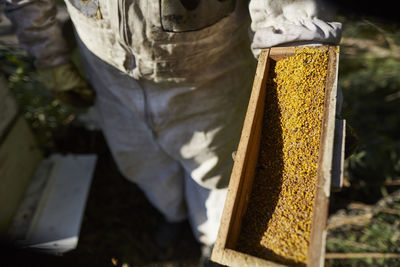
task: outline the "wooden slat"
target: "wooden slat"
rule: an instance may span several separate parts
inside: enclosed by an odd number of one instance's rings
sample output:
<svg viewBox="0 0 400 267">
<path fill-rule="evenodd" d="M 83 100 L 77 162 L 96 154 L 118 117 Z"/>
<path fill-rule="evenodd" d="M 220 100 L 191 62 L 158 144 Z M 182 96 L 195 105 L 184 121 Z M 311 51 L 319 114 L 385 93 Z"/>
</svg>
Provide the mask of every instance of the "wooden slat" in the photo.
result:
<svg viewBox="0 0 400 267">
<path fill-rule="evenodd" d="M 40 249 L 41 252 L 56 254 L 64 253 L 76 247 L 79 237 L 80 228 L 94 170 L 97 159 L 96 154 L 69 154 L 65 155 L 57 154 L 53 154 L 41 161 L 35 172 L 21 202 L 7 233 L 7 238 L 20 248 Z"/>
<path fill-rule="evenodd" d="M 42 158 L 42 154 L 37 145 L 34 137 L 24 118 L 21 115 L 8 133 L 0 147 L 0 234 L 5 233 L 20 202 L 26 189 L 30 179 L 39 163 Z"/>
<path fill-rule="evenodd" d="M 211 259 L 217 262 L 221 262 L 225 260 L 225 248 L 233 248 L 239 235 L 241 223 L 241 219 L 244 214 L 246 206 L 248 201 L 254 175 L 255 164 L 257 163 L 258 150 L 261 132 L 261 125 L 264 106 L 266 79 L 268 62 L 269 50 L 265 50 L 260 55 L 248 107 L 237 152 L 235 156 L 235 161 L 230 180 L 230 183 L 219 230 L 219 236 L 214 246 Z M 254 131 L 258 132 L 253 136 Z M 246 173 L 252 176 L 245 176 Z"/>
<path fill-rule="evenodd" d="M 238 194 L 235 215 L 236 220 L 231 221 L 230 228 L 229 226 L 230 232 L 229 232 L 226 246 L 229 248 L 234 248 L 240 232 L 242 219 L 246 211 L 255 174 L 255 171 L 258 159 L 260 142 L 262 130 L 262 123 L 264 111 L 265 95 L 266 91 L 265 89 L 266 85 L 267 73 L 269 63 L 267 55 L 265 65 L 261 71 L 263 72 L 261 76 L 256 75 L 253 87 L 258 88 L 254 91 L 259 93 L 253 106 L 254 110 L 250 109 L 252 121 L 250 119 L 248 124 L 244 124 L 243 131 L 244 135 L 248 142 L 245 150 L 238 150 L 239 157 L 238 160 L 242 160 L 243 166 L 241 173 L 235 173 L 232 175 L 241 175 L 237 178 L 241 181 Z"/>
<path fill-rule="evenodd" d="M 38 248 L 46 250 L 50 253 L 63 253 L 76 247 L 78 241 L 80 229 L 84 211 L 97 158 L 95 154 L 79 155 L 64 155 L 55 154 L 50 158 L 54 163 L 49 178 L 42 194 L 41 198 L 29 229 L 27 235 L 26 245 L 33 248 Z"/>
<path fill-rule="evenodd" d="M 333 149 L 334 139 L 337 92 L 338 48 L 335 46 L 331 46 L 329 50 L 328 70 L 325 89 L 325 95 L 324 110 L 320 143 L 318 163 L 317 178 L 314 207 L 313 208 L 313 214 L 310 237 L 310 242 L 307 263 L 308 266 L 323 266 L 325 253 L 326 229 L 330 191 L 331 187 L 331 179 L 333 155 Z"/>
<path fill-rule="evenodd" d="M 222 264 L 233 267 L 256 267 L 263 266 L 274 267 L 278 267 L 287 266 L 277 263 L 273 262 L 260 258 L 256 257 L 231 249 L 228 248 L 224 250 L 223 257 L 220 262 Z"/>
<path fill-rule="evenodd" d="M 270 54 L 270 58 L 273 60 L 278 61 L 287 57 L 292 56 L 295 54 L 295 50 L 297 49 L 301 49 L 303 47 L 299 47 L 295 46 L 296 47 L 290 46 L 292 47 L 274 47 L 273 46 L 272 51 Z M 326 46 L 315 46 L 314 49 L 318 49 L 325 50 L 329 48 Z"/>
</svg>

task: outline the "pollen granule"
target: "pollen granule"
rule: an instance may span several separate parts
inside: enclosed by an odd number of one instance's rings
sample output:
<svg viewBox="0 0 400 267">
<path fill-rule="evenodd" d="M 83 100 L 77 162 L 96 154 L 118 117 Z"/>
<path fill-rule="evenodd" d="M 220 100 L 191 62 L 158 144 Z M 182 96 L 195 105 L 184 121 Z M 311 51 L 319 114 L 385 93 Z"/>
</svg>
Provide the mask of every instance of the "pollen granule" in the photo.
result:
<svg viewBox="0 0 400 267">
<path fill-rule="evenodd" d="M 260 152 L 253 186 L 247 210 L 243 219 L 242 228 L 237 245 L 237 250 L 273 261 L 291 265 L 305 265 L 308 251 L 316 180 L 321 127 L 323 114 L 325 83 L 327 72 L 328 54 L 326 50 L 307 48 L 295 50 L 295 55 L 278 61 L 270 66 L 268 77 Z"/>
</svg>

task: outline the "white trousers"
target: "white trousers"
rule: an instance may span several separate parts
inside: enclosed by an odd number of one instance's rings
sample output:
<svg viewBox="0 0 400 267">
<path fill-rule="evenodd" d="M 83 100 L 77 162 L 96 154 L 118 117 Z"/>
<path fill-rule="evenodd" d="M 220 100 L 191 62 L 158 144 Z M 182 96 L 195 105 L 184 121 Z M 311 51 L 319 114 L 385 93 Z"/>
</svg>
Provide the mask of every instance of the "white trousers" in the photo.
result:
<svg viewBox="0 0 400 267">
<path fill-rule="evenodd" d="M 141 188 L 151 203 L 171 222 L 177 222 L 188 218 L 198 242 L 208 245 L 215 243 L 227 191 L 227 187 L 233 163 L 231 154 L 237 147 L 250 92 L 255 63 L 249 50 L 249 61 L 244 61 L 231 71 L 223 75 L 217 75 L 199 84 L 154 83 L 146 80 L 136 80 L 99 59 L 80 43 L 81 52 L 89 81 L 97 92 L 96 107 L 102 129 L 114 158 L 122 174 Z"/>
</svg>

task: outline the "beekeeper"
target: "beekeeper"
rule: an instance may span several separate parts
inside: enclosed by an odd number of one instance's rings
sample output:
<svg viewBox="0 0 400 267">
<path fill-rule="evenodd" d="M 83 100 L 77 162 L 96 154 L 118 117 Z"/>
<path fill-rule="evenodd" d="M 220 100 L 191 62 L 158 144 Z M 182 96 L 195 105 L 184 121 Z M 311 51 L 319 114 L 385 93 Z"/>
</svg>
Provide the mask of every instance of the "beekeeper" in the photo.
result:
<svg viewBox="0 0 400 267">
<path fill-rule="evenodd" d="M 6 13 L 15 26 L 21 46 L 35 58 L 35 63 L 50 90 L 59 98 L 70 104 L 86 105 L 92 103 L 94 95 L 88 84 L 92 85 L 96 92 L 95 105 L 105 137 L 122 174 L 141 188 L 151 202 L 165 217 L 169 223 L 178 223 L 188 218 L 196 238 L 204 245 L 212 245 L 216 238 L 233 161 L 231 155 L 237 146 L 255 72 L 256 59 L 262 48 L 280 45 L 292 45 L 310 43 L 339 43 L 341 28 L 340 23 L 329 22 L 321 5 L 312 0 L 247 0 L 151 0 L 145 1 L 123 0 L 66 0 L 66 5 L 77 34 L 78 44 L 87 74 L 86 80 L 80 77 L 69 57 L 67 46 L 55 17 L 56 7 L 53 0 L 7 0 Z"/>
</svg>

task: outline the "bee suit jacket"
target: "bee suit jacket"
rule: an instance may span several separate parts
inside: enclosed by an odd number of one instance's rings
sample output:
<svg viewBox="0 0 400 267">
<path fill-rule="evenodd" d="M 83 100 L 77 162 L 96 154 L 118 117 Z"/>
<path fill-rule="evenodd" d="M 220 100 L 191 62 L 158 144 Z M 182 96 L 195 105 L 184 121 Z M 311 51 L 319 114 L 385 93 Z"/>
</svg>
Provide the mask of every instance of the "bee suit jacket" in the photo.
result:
<svg viewBox="0 0 400 267">
<path fill-rule="evenodd" d="M 143 190 L 150 201 L 171 221 L 179 221 L 188 217 L 198 241 L 209 245 L 215 241 L 233 161 L 231 155 L 237 146 L 253 80 L 257 56 L 262 48 L 298 42 L 326 42 L 337 43 L 340 37 L 341 23 L 329 22 L 317 16 L 324 13 L 322 6 L 311 0 L 294 1 L 252 0 L 88 0 L 65 0 L 69 15 L 74 25 L 78 42 L 88 79 L 97 92 L 96 107 L 102 129 L 119 168 L 126 178 L 134 182 Z M 68 51 L 58 23 L 55 19 L 56 8 L 53 0 L 7 0 L 6 13 L 16 27 L 21 46 L 34 56 L 36 66 L 44 68 L 59 65 L 68 61 Z"/>
</svg>

